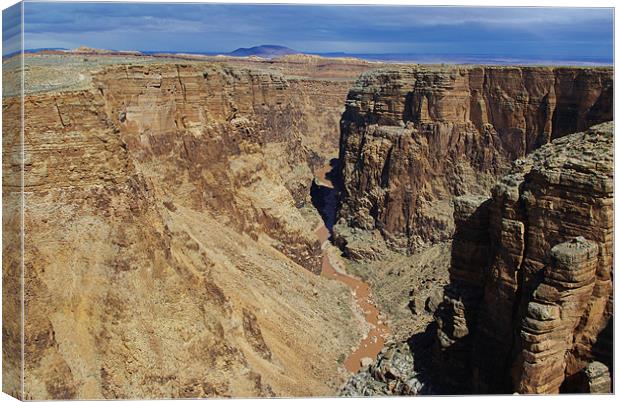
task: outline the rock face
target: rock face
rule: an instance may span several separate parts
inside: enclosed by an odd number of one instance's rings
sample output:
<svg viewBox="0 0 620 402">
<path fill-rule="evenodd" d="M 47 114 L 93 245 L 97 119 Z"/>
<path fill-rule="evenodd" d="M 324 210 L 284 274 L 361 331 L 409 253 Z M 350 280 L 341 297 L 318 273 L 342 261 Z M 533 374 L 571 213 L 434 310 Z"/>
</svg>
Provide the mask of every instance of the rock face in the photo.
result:
<svg viewBox="0 0 620 402">
<path fill-rule="evenodd" d="M 339 139 L 340 135 L 339 128 L 339 122 L 344 109 L 344 105 L 347 93 L 352 83 L 341 79 L 288 79 L 288 92 L 295 101 L 291 102 L 303 111 L 298 113 L 296 123 L 303 145 L 309 152 L 308 160 L 313 169 L 317 169 L 327 164 L 329 160 L 338 156 Z M 303 195 L 307 197 L 308 192 L 305 187 Z"/>
<path fill-rule="evenodd" d="M 339 284 L 319 276 L 320 248 L 313 231 L 316 225 L 297 208 L 309 199 L 313 153 L 298 127 L 317 106 L 306 109 L 282 74 L 207 63 L 157 62 L 79 70 L 86 77 L 77 89 L 71 81 L 58 92 L 34 84 L 57 58 L 38 55 L 27 58 L 28 71 L 42 74 L 28 76 L 24 108 L 24 228 L 26 232 L 24 262 L 24 345 L 21 341 L 20 275 L 19 252 L 21 145 L 19 139 L 20 97 L 4 96 L 3 109 L 7 118 L 3 139 L 5 219 L 3 223 L 4 307 L 4 355 L 8 362 L 5 389 L 20 397 L 20 352 L 24 347 L 24 399 L 170 398 L 329 395 L 339 386 L 338 356 L 358 343 L 363 335 L 354 317 L 351 295 Z"/>
<path fill-rule="evenodd" d="M 22 396 L 20 379 L 23 367 L 20 357 L 22 348 L 22 306 L 23 294 L 21 290 L 22 254 L 21 250 L 22 218 L 21 165 L 21 102 L 3 103 L 2 118 L 3 129 L 2 144 L 3 155 L 2 160 L 2 195 L 3 199 L 2 208 L 2 245 L 3 249 L 2 258 L 2 356 L 3 392 L 18 398 Z M 9 72 L 5 65 L 2 73 L 6 76 Z"/>
<path fill-rule="evenodd" d="M 397 250 L 410 251 L 425 243 L 449 239 L 453 231 L 451 198 L 466 194 L 485 194 L 507 169 L 511 161 L 524 156 L 553 139 L 612 119 L 612 98 L 613 86 L 612 69 L 603 68 L 484 67 L 407 67 L 377 70 L 363 74 L 349 93 L 345 112 L 341 122 L 340 159 L 342 186 L 341 226 L 379 231 L 391 246 Z"/>
<path fill-rule="evenodd" d="M 593 360 L 611 361 L 611 348 L 598 345 L 607 343 L 613 314 L 612 264 L 613 259 L 613 123 L 604 123 L 580 133 L 565 136 L 516 161 L 508 175 L 504 176 L 493 189 L 491 198 L 464 196 L 456 200 L 454 216 L 456 227 L 452 250 L 451 281 L 436 312 L 437 335 L 435 361 L 444 378 L 452 381 L 447 385 L 462 392 L 497 393 L 556 393 L 562 390 L 587 391 L 609 389 L 605 364 L 598 362 L 591 367 Z M 578 379 L 586 377 L 588 386 L 578 384 Z"/>
<path fill-rule="evenodd" d="M 164 185 L 162 193 L 170 193 L 170 186 L 177 188 L 190 187 L 201 190 L 189 193 L 183 202 L 195 209 L 208 209 L 225 215 L 240 231 L 256 236 L 260 233 L 267 233 L 279 243 L 276 247 L 316 274 L 320 272 L 320 246 L 300 214 L 290 214 L 283 210 L 294 211 L 294 202 L 302 202 L 308 197 L 311 173 L 309 166 L 298 166 L 300 161 L 309 160 L 296 123 L 301 120 L 302 112 L 287 93 L 288 83 L 279 75 L 215 67 L 198 69 L 192 66 L 168 65 L 157 67 L 112 67 L 97 75 L 94 80 L 105 101 L 105 109 L 125 140 L 129 151 L 143 167 L 142 172 L 156 185 Z M 277 158 L 266 164 L 264 155 L 272 155 Z M 291 199 L 291 194 L 297 195 L 298 199 Z M 265 192 L 272 192 L 268 198 Z"/>
</svg>

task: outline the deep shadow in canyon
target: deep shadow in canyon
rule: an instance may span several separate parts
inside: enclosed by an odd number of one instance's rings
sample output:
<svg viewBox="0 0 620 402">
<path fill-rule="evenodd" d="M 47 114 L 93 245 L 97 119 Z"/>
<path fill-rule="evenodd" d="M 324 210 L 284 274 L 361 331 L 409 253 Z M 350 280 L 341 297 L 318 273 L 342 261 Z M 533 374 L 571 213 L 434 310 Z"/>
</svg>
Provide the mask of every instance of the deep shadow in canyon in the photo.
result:
<svg viewBox="0 0 620 402">
<path fill-rule="evenodd" d="M 330 241 L 333 231 L 333 227 L 336 222 L 339 205 L 338 193 L 339 173 L 339 162 L 337 158 L 330 159 L 329 165 L 318 170 L 310 188 L 311 201 L 313 205 L 319 213 L 324 223 L 330 234 Z"/>
</svg>

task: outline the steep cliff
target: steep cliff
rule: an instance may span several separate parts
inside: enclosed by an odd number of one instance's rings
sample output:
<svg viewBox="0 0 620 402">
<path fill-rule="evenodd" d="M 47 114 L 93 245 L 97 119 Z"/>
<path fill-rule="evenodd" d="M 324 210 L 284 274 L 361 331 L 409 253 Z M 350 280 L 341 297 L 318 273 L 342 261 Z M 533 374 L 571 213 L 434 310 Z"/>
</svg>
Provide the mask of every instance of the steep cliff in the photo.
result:
<svg viewBox="0 0 620 402">
<path fill-rule="evenodd" d="M 377 70 L 363 74 L 349 93 L 341 125 L 340 155 L 342 183 L 340 222 L 336 232 L 345 244 L 353 227 L 367 231 L 378 230 L 393 248 L 404 251 L 414 250 L 421 244 L 449 239 L 453 231 L 451 198 L 466 194 L 486 194 L 498 177 L 505 173 L 511 161 L 523 156 L 554 138 L 612 119 L 612 99 L 613 85 L 612 70 L 604 68 L 482 67 L 408 66 L 399 68 Z"/>
<path fill-rule="evenodd" d="M 308 195 L 312 174 L 308 163 L 308 150 L 303 146 L 297 123 L 303 114 L 287 92 L 288 83 L 279 75 L 215 66 L 199 68 L 188 65 L 159 66 L 112 67 L 95 76 L 94 82 L 105 100 L 104 108 L 119 131 L 140 171 L 161 191 L 162 197 L 173 197 L 175 203 L 197 209 L 216 211 L 243 232 L 251 234 L 267 233 L 278 243 L 276 247 L 315 273 L 320 272 L 320 246 L 312 232 L 312 228 L 295 209 L 295 201 L 303 202 Z M 300 199 L 291 198 L 296 193 Z"/>
<path fill-rule="evenodd" d="M 526 158 L 516 161 L 508 175 L 504 176 L 493 189 L 491 199 L 462 197 L 455 202 L 455 231 L 450 272 L 451 281 L 436 312 L 437 338 L 435 359 L 442 379 L 457 390 L 479 392 L 557 393 L 562 390 L 586 392 L 593 390 L 579 385 L 579 378 L 591 375 L 596 365 L 602 366 L 595 391 L 609 392 L 610 380 L 605 370 L 611 369 L 612 354 L 609 335 L 613 312 L 613 123 L 604 123 L 581 133 L 568 135 L 540 148 Z"/>
<path fill-rule="evenodd" d="M 22 302 L 23 296 L 21 284 L 22 263 L 22 202 L 21 181 L 22 177 L 21 116 L 21 102 L 18 100 L 8 103 L 3 102 L 2 115 L 3 134 L 2 139 L 2 293 L 2 391 L 17 398 L 22 398 L 21 375 L 23 366 L 21 361 L 22 317 Z M 17 73 L 4 67 L 3 74 Z"/>
<path fill-rule="evenodd" d="M 38 399 L 145 398 L 227 396 L 330 395 L 342 380 L 337 358 L 362 338 L 363 323 L 354 314 L 354 300 L 341 284 L 319 276 L 320 247 L 314 233 L 315 223 L 305 217 L 298 207 L 309 198 L 312 152 L 307 148 L 298 125 L 309 111 L 296 101 L 298 96 L 281 74 L 206 63 L 176 63 L 168 62 L 114 66 L 78 71 L 86 77 L 79 86 L 61 84 L 60 92 L 38 87 L 29 79 L 24 100 L 25 241 L 24 397 Z M 17 173 L 21 170 L 19 136 L 18 125 L 5 133 L 4 171 Z M 7 354 L 19 349 L 19 306 L 8 303 L 4 331 Z M 5 277 L 16 274 L 19 242 L 4 242 Z M 6 237 L 18 232 L 20 202 L 5 204 L 13 219 L 4 221 Z M 19 114 L 20 97 L 3 97 L 5 116 Z M 19 283 L 12 279 L 5 288 L 5 301 L 19 295 Z M 3 195 L 19 194 L 18 182 L 6 180 Z"/>
</svg>

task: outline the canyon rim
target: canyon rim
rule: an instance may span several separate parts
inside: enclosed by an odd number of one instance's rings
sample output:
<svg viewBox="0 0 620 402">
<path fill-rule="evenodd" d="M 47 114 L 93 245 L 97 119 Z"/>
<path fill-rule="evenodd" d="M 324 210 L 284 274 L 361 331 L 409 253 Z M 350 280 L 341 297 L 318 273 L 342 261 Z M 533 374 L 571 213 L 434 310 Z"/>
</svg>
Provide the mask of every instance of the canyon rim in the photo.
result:
<svg viewBox="0 0 620 402">
<path fill-rule="evenodd" d="M 22 400 L 207 398 L 504 394 L 613 393 L 614 75 L 611 40 L 613 9 L 352 7 L 263 5 L 81 3 L 23 2 L 3 11 L 2 193 L 3 261 L 3 392 Z M 398 36 L 422 34 L 438 51 L 413 51 Z M 533 45 L 524 24 L 539 20 L 547 40 Z M 382 54 L 369 38 L 373 33 L 390 44 Z M 564 44 L 593 41 L 588 49 Z M 348 52 L 334 38 L 347 38 Z M 514 54 L 499 52 L 512 42 Z"/>
</svg>

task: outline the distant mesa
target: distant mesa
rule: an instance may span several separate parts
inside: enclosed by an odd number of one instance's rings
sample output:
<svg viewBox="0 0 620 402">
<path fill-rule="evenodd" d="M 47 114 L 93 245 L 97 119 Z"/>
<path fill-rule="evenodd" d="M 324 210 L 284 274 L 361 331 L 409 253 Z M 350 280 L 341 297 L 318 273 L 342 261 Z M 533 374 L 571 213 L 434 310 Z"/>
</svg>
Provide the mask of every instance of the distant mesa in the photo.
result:
<svg viewBox="0 0 620 402">
<path fill-rule="evenodd" d="M 328 61 L 331 63 L 367 65 L 373 62 L 353 57 L 334 57 L 323 55 L 299 53 L 297 54 L 290 54 L 273 58 L 279 62 L 293 63 L 306 64 L 310 65 L 324 63 Z"/>
<path fill-rule="evenodd" d="M 70 52 L 75 53 L 84 53 L 103 54 L 108 54 L 113 52 L 110 50 L 93 48 L 85 46 L 80 46 L 80 47 L 70 50 Z"/>
<path fill-rule="evenodd" d="M 139 51 L 129 51 L 117 50 L 101 49 L 84 46 L 80 46 L 80 47 L 66 51 L 66 52 L 70 53 L 83 54 L 114 55 L 140 55 L 143 53 Z"/>
<path fill-rule="evenodd" d="M 283 46 L 275 45 L 262 45 L 248 48 L 239 48 L 227 54 L 230 56 L 243 57 L 256 56 L 266 58 L 271 58 L 279 56 L 289 55 L 294 54 L 301 54 L 302 52 L 297 51 L 293 49 Z"/>
</svg>

